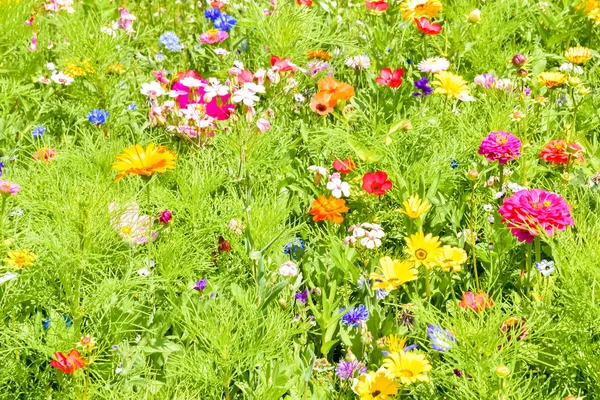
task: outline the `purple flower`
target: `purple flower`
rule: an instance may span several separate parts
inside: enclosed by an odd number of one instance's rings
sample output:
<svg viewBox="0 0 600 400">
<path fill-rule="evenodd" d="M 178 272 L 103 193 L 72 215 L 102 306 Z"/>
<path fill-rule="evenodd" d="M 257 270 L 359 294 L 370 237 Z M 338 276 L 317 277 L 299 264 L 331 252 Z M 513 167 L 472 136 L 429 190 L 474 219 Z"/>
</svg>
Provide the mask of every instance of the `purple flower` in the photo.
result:
<svg viewBox="0 0 600 400">
<path fill-rule="evenodd" d="M 197 280 L 193 288 L 192 289 L 200 292 L 205 290 L 207 286 L 207 278 L 204 278 L 200 280 Z"/>
<path fill-rule="evenodd" d="M 447 330 L 443 329 L 440 325 L 436 325 L 430 324 L 427 329 L 427 334 L 432 343 L 433 349 L 439 351 L 444 352 L 449 350 L 457 340 Z"/>
<path fill-rule="evenodd" d="M 172 214 L 170 210 L 165 210 L 160 213 L 159 218 L 158 218 L 160 223 L 165 224 L 165 225 L 169 223 L 172 217 Z"/>
<path fill-rule="evenodd" d="M 358 327 L 361 322 L 366 321 L 369 316 L 369 313 L 365 306 L 361 304 L 358 307 L 350 309 L 345 313 L 341 320 L 345 325 L 350 326 Z M 345 307 L 339 310 L 344 312 L 346 309 Z"/>
<path fill-rule="evenodd" d="M 359 374 L 366 373 L 366 369 L 363 364 L 356 360 L 349 362 L 342 359 L 338 364 L 336 370 L 336 375 L 341 379 L 345 380 L 353 378 L 356 371 L 359 371 Z"/>
<path fill-rule="evenodd" d="M 3 168 L 5 168 L 5 164 L 0 160 L 0 177 L 2 176 L 3 172 Z"/>
<path fill-rule="evenodd" d="M 307 303 L 308 295 L 311 294 L 312 294 L 312 289 L 309 293 L 308 289 L 304 289 L 306 290 L 299 292 L 295 294 L 295 299 L 300 303 L 304 305 Z"/>
<path fill-rule="evenodd" d="M 413 96 L 418 97 L 423 96 L 427 96 L 433 93 L 434 89 L 426 84 L 430 83 L 429 82 L 429 78 L 424 77 L 414 82 L 414 85 L 416 89 L 422 91 L 413 93 Z"/>
</svg>

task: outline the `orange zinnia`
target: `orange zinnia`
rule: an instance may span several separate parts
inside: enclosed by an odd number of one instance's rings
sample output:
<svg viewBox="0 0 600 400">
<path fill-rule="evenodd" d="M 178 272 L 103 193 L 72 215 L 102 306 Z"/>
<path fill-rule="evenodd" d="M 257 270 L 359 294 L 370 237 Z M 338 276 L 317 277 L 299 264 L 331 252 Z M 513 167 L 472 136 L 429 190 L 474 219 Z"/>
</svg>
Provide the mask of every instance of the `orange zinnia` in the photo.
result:
<svg viewBox="0 0 600 400">
<path fill-rule="evenodd" d="M 329 53 L 323 50 L 319 49 L 317 50 L 310 51 L 307 53 L 307 57 L 310 58 L 320 58 L 324 60 L 328 60 L 331 58 L 330 57 Z"/>
<path fill-rule="evenodd" d="M 172 150 L 168 150 L 165 146 L 150 143 L 145 150 L 139 144 L 123 150 L 123 154 L 117 155 L 117 161 L 112 164 L 113 168 L 120 172 L 117 176 L 115 183 L 127 175 L 140 175 L 149 177 L 156 173 L 162 173 L 175 168 L 175 161 L 177 156 Z"/>
<path fill-rule="evenodd" d="M 348 208 L 344 199 L 339 199 L 332 197 L 319 196 L 316 200 L 313 201 L 310 213 L 313 217 L 313 221 L 317 222 L 323 220 L 328 220 L 338 224 L 342 223 L 344 219 L 341 214 L 348 212 Z"/>
</svg>

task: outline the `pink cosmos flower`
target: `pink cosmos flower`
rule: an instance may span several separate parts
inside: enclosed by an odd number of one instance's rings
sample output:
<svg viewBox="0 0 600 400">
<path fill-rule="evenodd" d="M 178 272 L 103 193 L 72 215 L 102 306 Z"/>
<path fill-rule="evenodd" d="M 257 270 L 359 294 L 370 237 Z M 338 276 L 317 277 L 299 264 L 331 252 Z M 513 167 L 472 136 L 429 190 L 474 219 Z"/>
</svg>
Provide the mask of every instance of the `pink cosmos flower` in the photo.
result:
<svg viewBox="0 0 600 400">
<path fill-rule="evenodd" d="M 153 220 L 150 216 L 140 214 L 139 205 L 135 203 L 129 203 L 122 208 L 116 203 L 109 204 L 109 213 L 111 217 L 111 222 L 112 226 L 126 242 L 133 246 L 149 242 L 150 237 L 154 241 L 158 236 L 158 232 L 152 230 Z M 123 214 L 118 213 L 124 209 Z"/>
<path fill-rule="evenodd" d="M 480 312 L 488 308 L 491 308 L 495 303 L 490 299 L 488 294 L 481 291 L 476 293 L 471 292 L 467 292 L 463 293 L 462 297 L 462 301 L 458 304 L 460 307 L 472 310 L 476 312 Z"/>
<path fill-rule="evenodd" d="M 127 8 L 119 8 L 120 13 L 121 17 L 118 21 L 118 27 L 128 32 L 134 32 L 132 28 L 133 21 L 137 19 L 134 15 L 130 14 Z"/>
<path fill-rule="evenodd" d="M 294 72 L 299 68 L 288 58 L 281 58 L 275 55 L 273 55 L 270 60 L 271 66 L 275 68 L 279 72 Z"/>
<path fill-rule="evenodd" d="M 476 76 L 474 79 L 474 83 L 477 85 L 483 86 L 485 88 L 490 88 L 494 86 L 498 78 L 491 74 L 483 74 Z"/>
<path fill-rule="evenodd" d="M 152 72 L 154 76 L 161 84 L 167 85 L 171 82 L 166 78 L 164 71 L 154 71 Z"/>
<path fill-rule="evenodd" d="M 211 29 L 206 32 L 201 34 L 199 37 L 200 41 L 204 44 L 213 44 L 222 42 L 230 36 L 227 32 L 215 29 Z"/>
<path fill-rule="evenodd" d="M 287 261 L 280 266 L 279 271 L 282 276 L 290 277 L 294 277 L 298 275 L 298 271 L 297 264 L 292 261 Z"/>
<path fill-rule="evenodd" d="M 545 232 L 548 236 L 552 236 L 555 231 L 562 231 L 566 229 L 566 226 L 574 226 L 574 221 L 571 216 L 570 207 L 562 197 L 554 193 L 538 189 L 529 190 L 525 189 L 517 192 L 511 197 L 505 200 L 503 204 L 498 210 L 502 217 L 501 222 L 507 222 L 508 227 L 511 231 L 521 242 L 525 241 L 530 244 L 535 237 Z"/>
<path fill-rule="evenodd" d="M 186 108 L 188 104 L 204 104 L 206 107 L 206 114 L 219 120 L 225 120 L 229 118 L 236 105 L 227 103 L 231 95 L 228 94 L 224 96 L 216 96 L 209 102 L 204 101 L 204 87 L 194 88 L 190 88 L 179 82 L 187 77 L 191 77 L 202 80 L 203 84 L 209 82 L 201 79 L 203 78 L 195 71 L 191 70 L 185 72 L 179 73 L 177 78 L 171 88 L 181 93 L 177 98 L 180 108 Z"/>
<path fill-rule="evenodd" d="M 0 180 L 0 195 L 4 195 L 6 196 L 11 195 L 16 196 L 19 191 L 21 190 L 20 186 L 13 182 L 6 180 Z"/>
<path fill-rule="evenodd" d="M 508 132 L 500 131 L 496 132 L 491 132 L 481 143 L 478 153 L 486 156 L 488 161 L 499 161 L 499 163 L 503 165 L 519 157 L 520 153 L 521 143 L 520 139 Z"/>
</svg>

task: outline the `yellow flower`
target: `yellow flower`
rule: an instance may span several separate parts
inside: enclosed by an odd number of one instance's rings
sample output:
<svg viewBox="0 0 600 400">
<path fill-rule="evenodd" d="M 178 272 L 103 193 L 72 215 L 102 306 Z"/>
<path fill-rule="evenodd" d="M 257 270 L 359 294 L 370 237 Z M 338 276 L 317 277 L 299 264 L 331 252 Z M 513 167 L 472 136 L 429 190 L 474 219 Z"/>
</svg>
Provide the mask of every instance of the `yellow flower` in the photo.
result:
<svg viewBox="0 0 600 400">
<path fill-rule="evenodd" d="M 89 335 L 85 335 L 87 336 L 81 337 L 80 342 L 77 343 L 76 346 L 82 348 L 87 351 L 92 351 L 95 347 L 95 342 L 96 344 L 95 338 Z"/>
<path fill-rule="evenodd" d="M 400 352 L 404 350 L 406 342 L 406 338 L 394 334 L 390 334 L 390 335 L 387 340 L 387 346 L 390 353 Z"/>
<path fill-rule="evenodd" d="M 5 263 L 18 269 L 22 269 L 24 267 L 32 265 L 36 259 L 36 255 L 27 249 L 22 250 L 14 250 L 8 251 L 7 256 L 4 260 Z"/>
<path fill-rule="evenodd" d="M 546 87 L 551 88 L 563 85 L 567 82 L 568 76 L 560 72 L 542 72 L 538 77 L 538 82 Z"/>
<path fill-rule="evenodd" d="M 377 272 L 371 273 L 370 278 L 375 281 L 372 289 L 385 289 L 388 293 L 396 289 L 401 285 L 407 282 L 418 279 L 417 278 L 418 273 L 413 264 L 408 260 L 401 261 L 399 260 L 393 260 L 387 256 L 380 259 L 380 263 L 382 274 L 376 273 Z"/>
<path fill-rule="evenodd" d="M 463 95 L 469 94 L 470 90 L 468 86 L 466 81 L 460 76 L 446 71 L 442 71 L 435 74 L 434 79 L 431 84 L 436 87 L 434 93 L 446 95 L 449 98 L 457 98 Z"/>
<path fill-rule="evenodd" d="M 421 229 L 417 233 L 407 238 L 407 251 L 410 255 L 410 259 L 416 267 L 422 265 L 429 269 L 433 268 L 433 266 L 437 265 L 437 257 L 441 251 L 439 237 L 433 237 L 432 234 L 427 234 L 426 237 Z"/>
<path fill-rule="evenodd" d="M 107 69 L 107 73 L 117 75 L 122 74 L 124 73 L 126 69 L 124 65 L 121 63 L 114 63 L 110 65 L 109 65 Z"/>
<path fill-rule="evenodd" d="M 580 46 L 572 47 L 565 51 L 564 55 L 567 60 L 574 64 L 582 64 L 588 62 L 592 57 L 592 53 L 591 49 Z"/>
<path fill-rule="evenodd" d="M 431 204 L 426 200 L 422 200 L 418 195 L 415 195 L 404 201 L 403 206 L 404 208 L 400 211 L 403 213 L 410 217 L 408 218 L 415 219 L 426 213 L 431 207 Z"/>
<path fill-rule="evenodd" d="M 448 246 L 444 246 L 439 254 L 436 259 L 437 264 L 442 268 L 444 272 L 461 272 L 461 267 L 467 260 L 467 255 L 466 251 L 460 248 Z"/>
<path fill-rule="evenodd" d="M 359 378 L 355 380 L 352 389 L 360 398 L 360 400 L 389 400 L 391 395 L 396 395 L 398 392 L 399 385 L 386 375 L 385 371 L 372 372 L 371 371 L 366 374 L 362 374 Z"/>
<path fill-rule="evenodd" d="M 124 153 L 117 156 L 117 161 L 112 164 L 113 168 L 121 173 L 117 174 L 116 183 L 128 174 L 134 175 L 151 176 L 155 173 L 162 173 L 175 168 L 175 162 L 177 155 L 172 151 L 161 145 L 157 146 L 153 143 L 150 143 L 145 150 L 139 144 L 123 150 Z"/>
<path fill-rule="evenodd" d="M 411 20 L 422 16 L 426 16 L 432 18 L 436 17 L 442 9 L 442 5 L 441 1 L 437 0 L 406 0 L 401 3 L 400 9 L 403 20 Z"/>
<path fill-rule="evenodd" d="M 391 377 L 399 379 L 400 383 L 403 385 L 409 385 L 418 381 L 425 382 L 429 382 L 429 377 L 425 374 L 432 369 L 431 365 L 424 355 L 413 352 L 407 352 L 401 351 L 390 353 L 389 356 L 383 362 L 383 366 Z"/>
</svg>

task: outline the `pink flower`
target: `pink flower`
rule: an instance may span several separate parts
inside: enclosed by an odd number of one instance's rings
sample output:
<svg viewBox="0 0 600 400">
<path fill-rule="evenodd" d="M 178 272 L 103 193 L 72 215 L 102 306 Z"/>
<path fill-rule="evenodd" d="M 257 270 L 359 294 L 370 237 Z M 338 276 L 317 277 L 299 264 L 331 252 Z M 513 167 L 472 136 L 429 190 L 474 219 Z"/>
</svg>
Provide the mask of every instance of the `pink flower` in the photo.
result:
<svg viewBox="0 0 600 400">
<path fill-rule="evenodd" d="M 472 310 L 476 312 L 479 312 L 491 307 L 495 304 L 489 297 L 487 293 L 481 291 L 477 293 L 469 292 L 463 293 L 462 297 L 462 301 L 458 304 L 460 307 Z"/>
<path fill-rule="evenodd" d="M 118 21 L 118 27 L 128 32 L 133 32 L 132 26 L 133 22 L 133 21 L 137 19 L 134 15 L 130 14 L 127 8 L 119 8 L 120 13 L 121 17 Z"/>
<path fill-rule="evenodd" d="M 405 71 L 401 68 L 397 68 L 393 73 L 390 68 L 383 68 L 380 72 L 380 76 L 375 79 L 378 84 L 390 87 L 391 88 L 395 88 L 399 87 L 402 83 L 402 77 Z"/>
<path fill-rule="evenodd" d="M 213 44 L 222 42 L 230 36 L 227 32 L 215 29 L 211 29 L 206 32 L 201 34 L 199 37 L 200 41 L 204 44 Z"/>
<path fill-rule="evenodd" d="M 279 271 L 282 276 L 290 277 L 294 277 L 298 275 L 298 271 L 296 263 L 293 262 L 293 261 L 289 261 L 284 263 L 280 266 Z"/>
<path fill-rule="evenodd" d="M 260 132 L 263 133 L 271 129 L 270 121 L 264 118 L 259 118 L 261 119 L 257 120 L 256 125 Z"/>
<path fill-rule="evenodd" d="M 161 224 L 169 224 L 172 218 L 172 214 L 170 210 L 169 211 L 168 209 L 161 212 L 158 219 Z"/>
<path fill-rule="evenodd" d="M 525 241 L 531 243 L 535 237 L 545 232 L 548 236 L 552 236 L 555 231 L 561 231 L 565 230 L 567 225 L 574 226 L 574 221 L 571 216 L 570 207 L 563 198 L 554 193 L 538 189 L 529 190 L 526 189 L 516 192 L 511 198 L 506 199 L 498 211 L 502 216 L 502 222 L 507 222 L 507 226 L 511 231 L 521 242 Z"/>
<path fill-rule="evenodd" d="M 161 84 L 167 85 L 171 82 L 165 77 L 165 73 L 162 71 L 154 71 L 152 72 L 154 76 Z"/>
<path fill-rule="evenodd" d="M 281 58 L 275 55 L 274 54 L 271 58 L 270 62 L 272 67 L 278 71 L 276 72 L 287 72 L 291 71 L 293 72 L 297 70 L 299 68 L 288 58 Z"/>
<path fill-rule="evenodd" d="M 6 196 L 11 195 L 16 196 L 19 191 L 21 190 L 20 186 L 13 182 L 6 180 L 0 180 L 0 195 L 4 195 Z"/>
<path fill-rule="evenodd" d="M 481 143 L 478 153 L 486 156 L 488 161 L 499 161 L 499 163 L 503 165 L 519 157 L 520 153 L 521 143 L 520 139 L 508 132 L 500 131 L 496 132 L 491 132 Z"/>
<path fill-rule="evenodd" d="M 31 44 L 28 50 L 32 51 L 36 51 L 38 49 L 37 42 L 37 38 L 34 34 L 31 39 Z"/>
<path fill-rule="evenodd" d="M 180 80 L 190 77 L 198 79 L 202 79 L 198 73 L 192 70 L 190 70 L 179 74 L 172 87 L 172 89 L 181 93 L 177 98 L 180 108 L 185 109 L 188 104 L 204 104 L 206 107 L 206 114 L 214 118 L 221 120 L 225 120 L 229 118 L 235 107 L 235 104 L 226 104 L 230 97 L 229 93 L 224 96 L 216 96 L 209 102 L 204 102 L 204 88 L 202 87 L 192 89 L 182 84 Z M 207 83 L 206 79 L 201 82 Z"/>
</svg>

